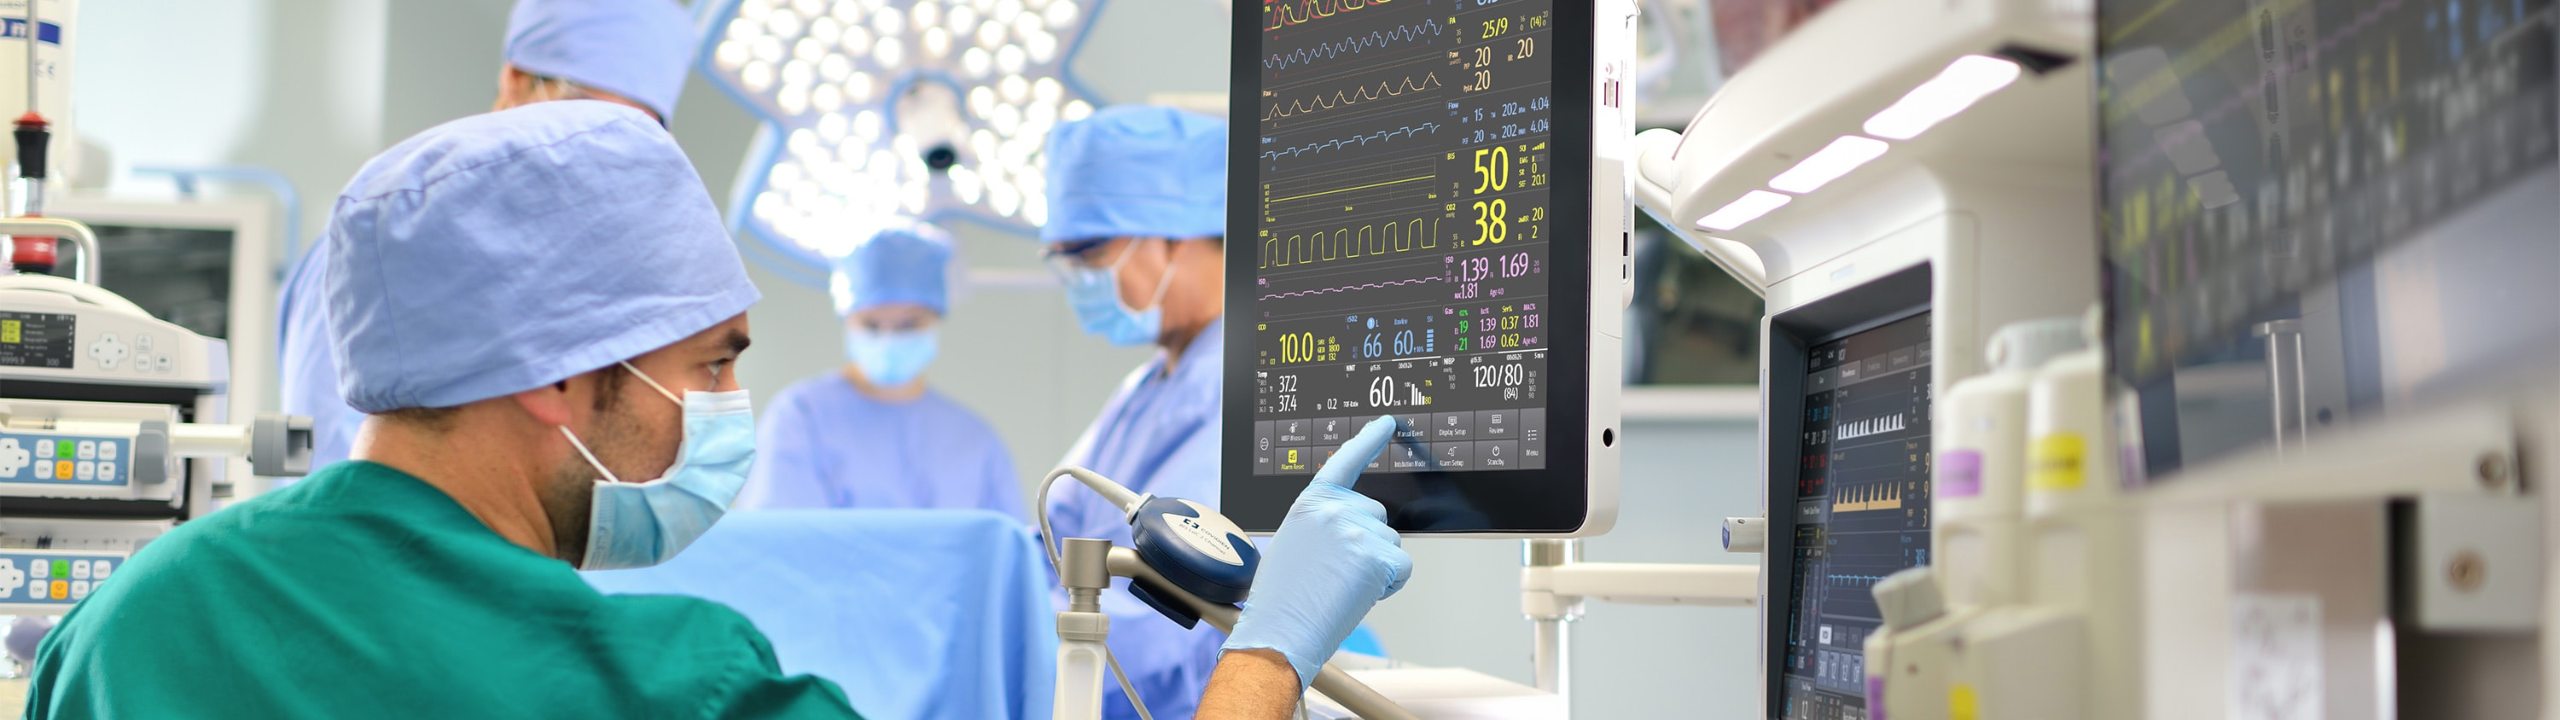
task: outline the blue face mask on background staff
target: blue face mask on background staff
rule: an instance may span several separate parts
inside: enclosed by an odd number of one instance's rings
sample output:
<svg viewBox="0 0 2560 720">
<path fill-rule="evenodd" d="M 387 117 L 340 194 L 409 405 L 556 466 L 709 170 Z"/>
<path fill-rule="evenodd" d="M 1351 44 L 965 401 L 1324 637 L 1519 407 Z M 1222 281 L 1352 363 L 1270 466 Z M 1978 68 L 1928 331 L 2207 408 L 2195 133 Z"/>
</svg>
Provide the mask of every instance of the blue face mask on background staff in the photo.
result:
<svg viewBox="0 0 2560 720">
<path fill-rule="evenodd" d="M 687 391 L 681 399 L 625 361 L 621 366 L 683 408 L 683 437 L 675 463 L 658 479 L 637 483 L 620 482 L 565 425 L 559 429 L 603 477 L 595 484 L 587 545 L 580 568 L 584 570 L 622 569 L 654 566 L 673 557 L 719 521 L 744 485 L 755 455 L 753 415 L 749 393 L 744 390 L 721 392 Z"/>
<path fill-rule="evenodd" d="M 847 356 L 870 382 L 882 386 L 901 386 L 914 379 L 937 356 L 939 335 L 933 330 L 878 332 L 855 329 L 847 331 L 845 339 Z"/>
<path fill-rule="evenodd" d="M 1084 331 L 1117 346 L 1132 347 L 1154 343 L 1160 335 L 1162 327 L 1162 302 L 1170 286 L 1174 269 L 1168 261 L 1148 309 L 1141 311 L 1132 309 L 1120 300 L 1118 273 L 1135 249 L 1133 242 L 1111 266 L 1096 270 L 1083 270 L 1069 274 L 1065 280 L 1068 299 Z"/>
</svg>

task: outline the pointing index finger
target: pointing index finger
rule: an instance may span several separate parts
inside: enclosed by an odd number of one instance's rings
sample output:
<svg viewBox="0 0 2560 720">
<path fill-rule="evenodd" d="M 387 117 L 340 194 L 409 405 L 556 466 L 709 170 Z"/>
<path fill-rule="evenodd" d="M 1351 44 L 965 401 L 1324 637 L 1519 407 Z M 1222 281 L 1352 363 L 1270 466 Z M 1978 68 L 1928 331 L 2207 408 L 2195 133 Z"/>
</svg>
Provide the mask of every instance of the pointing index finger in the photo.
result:
<svg viewBox="0 0 2560 720">
<path fill-rule="evenodd" d="M 1342 446 L 1316 474 L 1314 481 L 1336 485 L 1348 489 L 1355 486 L 1361 474 L 1379 455 L 1395 434 L 1398 424 L 1392 416 L 1380 416 L 1364 426 L 1362 430 Z"/>
</svg>

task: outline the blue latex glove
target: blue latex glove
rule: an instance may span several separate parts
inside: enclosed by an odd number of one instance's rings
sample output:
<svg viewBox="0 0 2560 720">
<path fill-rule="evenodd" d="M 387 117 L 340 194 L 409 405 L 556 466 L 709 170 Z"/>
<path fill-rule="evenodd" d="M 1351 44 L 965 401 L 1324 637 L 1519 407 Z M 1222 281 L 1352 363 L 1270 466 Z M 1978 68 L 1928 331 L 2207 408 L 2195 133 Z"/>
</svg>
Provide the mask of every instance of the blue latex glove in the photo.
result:
<svg viewBox="0 0 2560 720">
<path fill-rule="evenodd" d="M 1380 453 L 1397 430 L 1393 417 L 1379 417 L 1348 442 L 1315 475 L 1272 538 L 1265 544 L 1246 607 L 1224 647 L 1228 650 L 1273 649 L 1288 658 L 1304 688 L 1375 603 L 1397 592 L 1411 576 L 1412 560 L 1400 545 L 1400 536 L 1386 525 L 1386 513 L 1379 503 L 1352 490 L 1360 474 Z"/>
</svg>

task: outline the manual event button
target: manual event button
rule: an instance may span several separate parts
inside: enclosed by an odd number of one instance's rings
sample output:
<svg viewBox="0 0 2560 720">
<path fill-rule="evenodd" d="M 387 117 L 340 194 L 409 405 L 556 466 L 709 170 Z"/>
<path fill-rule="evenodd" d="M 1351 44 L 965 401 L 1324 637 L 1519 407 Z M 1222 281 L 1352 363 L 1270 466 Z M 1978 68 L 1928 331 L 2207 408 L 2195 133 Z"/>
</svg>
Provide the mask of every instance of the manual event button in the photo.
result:
<svg viewBox="0 0 2560 720">
<path fill-rule="evenodd" d="M 1428 413 L 1395 414 L 1398 427 L 1395 438 L 1397 440 L 1427 441 L 1432 417 Z"/>
</svg>

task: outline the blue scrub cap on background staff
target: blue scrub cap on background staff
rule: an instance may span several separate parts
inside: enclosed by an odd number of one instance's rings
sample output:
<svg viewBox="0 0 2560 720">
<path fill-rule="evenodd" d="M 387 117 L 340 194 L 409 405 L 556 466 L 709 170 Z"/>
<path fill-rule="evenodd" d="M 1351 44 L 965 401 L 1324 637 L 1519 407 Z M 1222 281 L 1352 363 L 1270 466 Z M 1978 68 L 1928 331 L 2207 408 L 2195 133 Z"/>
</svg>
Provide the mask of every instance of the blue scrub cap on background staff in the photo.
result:
<svg viewBox="0 0 2560 720">
<path fill-rule="evenodd" d="M 637 109 L 599 101 L 556 101 L 469 117 L 429 129 L 368 161 L 340 196 L 329 221 L 328 314 L 341 339 L 333 350 L 340 369 L 339 386 L 349 405 L 362 412 L 450 407 L 536 388 L 659 349 L 742 313 L 760 297 L 700 178 L 669 134 Z"/>
<path fill-rule="evenodd" d="M 1224 235 L 1226 220 L 1226 164 L 1228 129 L 1222 120 L 1165 107 L 1122 106 L 1104 109 L 1083 120 L 1062 124 L 1050 134 L 1046 153 L 1050 216 L 1040 233 L 1041 242 L 1069 242 L 1121 236 L 1202 237 Z"/>
<path fill-rule="evenodd" d="M 627 98 L 653 110 L 662 120 L 671 120 L 698 43 L 688 14 L 674 0 L 519 0 L 511 13 L 503 58 L 525 72 L 560 79 Z"/>
<path fill-rule="evenodd" d="M 947 314 L 949 267 L 955 241 L 944 231 L 930 224 L 901 222 L 877 231 L 834 261 L 830 290 L 839 317 L 883 304 L 910 304 L 923 306 L 938 314 Z"/>
</svg>

